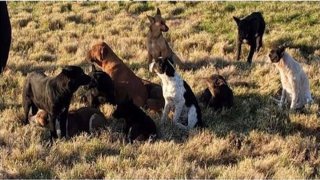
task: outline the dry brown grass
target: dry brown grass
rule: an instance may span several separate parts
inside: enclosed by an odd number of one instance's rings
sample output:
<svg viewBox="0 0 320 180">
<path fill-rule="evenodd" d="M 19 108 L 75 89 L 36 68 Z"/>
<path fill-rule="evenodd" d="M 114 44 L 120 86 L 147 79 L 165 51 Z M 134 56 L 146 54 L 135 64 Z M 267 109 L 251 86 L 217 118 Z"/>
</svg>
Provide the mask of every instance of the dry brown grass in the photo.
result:
<svg viewBox="0 0 320 180">
<path fill-rule="evenodd" d="M 199 3 L 193 2 L 162 3 L 108 2 L 95 3 L 81 2 L 9 2 L 9 11 L 13 28 L 13 38 L 7 71 L 0 76 L 0 178 L 320 178 L 320 159 L 319 154 L 320 128 L 319 112 L 320 94 L 320 68 L 319 15 L 320 7 L 317 3 L 307 2 L 251 2 L 203 2 Z M 155 121 L 159 130 L 160 139 L 154 143 L 138 143 L 130 145 L 123 142 L 122 126 L 124 122 L 113 119 L 110 115 L 114 108 L 106 105 L 101 109 L 109 119 L 109 125 L 106 131 L 93 135 L 83 134 L 68 140 L 58 140 L 51 146 L 47 145 L 49 133 L 44 129 L 33 125 L 22 126 L 20 122 L 23 116 L 21 104 L 22 87 L 26 74 L 34 70 L 43 70 L 49 75 L 56 75 L 64 65 L 78 65 L 88 70 L 89 65 L 83 59 L 92 44 L 102 40 L 107 42 L 113 49 L 137 75 L 158 83 L 160 79 L 154 74 L 149 73 L 146 67 L 147 53 L 145 43 L 148 23 L 146 15 L 155 14 L 155 7 L 160 7 L 170 29 L 165 35 L 175 52 L 194 69 L 181 73 L 197 95 L 205 88 L 200 79 L 216 73 L 216 69 L 229 80 L 235 95 L 235 107 L 218 113 L 202 107 L 204 120 L 208 127 L 203 130 L 193 130 L 188 133 L 178 131 L 169 123 L 163 126 L 158 123 L 159 115 L 147 112 Z M 274 43 L 290 43 L 289 52 L 300 62 L 310 78 L 311 90 L 315 100 L 314 104 L 302 114 L 278 109 L 270 97 L 279 97 L 280 82 L 278 72 L 266 59 L 268 47 Z M 254 58 L 252 67 L 247 66 L 244 60 L 238 62 L 234 60 L 234 45 L 236 26 L 231 16 L 244 16 L 253 11 L 262 11 L 267 23 L 264 49 Z M 80 89 L 74 97 L 71 109 L 80 108 L 79 95 L 84 89 Z M 242 59 L 246 57 L 248 48 L 244 48 Z M 240 81 L 249 84 L 249 86 L 236 85 Z"/>
</svg>

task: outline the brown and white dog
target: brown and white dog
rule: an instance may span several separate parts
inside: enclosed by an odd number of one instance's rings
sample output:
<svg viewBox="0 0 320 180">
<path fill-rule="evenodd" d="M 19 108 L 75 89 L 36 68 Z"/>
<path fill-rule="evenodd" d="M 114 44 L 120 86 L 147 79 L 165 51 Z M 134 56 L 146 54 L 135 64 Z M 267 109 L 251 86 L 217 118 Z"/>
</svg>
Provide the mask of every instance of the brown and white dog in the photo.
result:
<svg viewBox="0 0 320 180">
<path fill-rule="evenodd" d="M 82 132 L 92 133 L 96 130 L 101 129 L 106 127 L 107 123 L 107 121 L 105 117 L 98 109 L 86 107 L 84 107 L 77 110 L 71 111 L 68 114 L 67 120 L 66 123 L 66 137 L 72 137 L 81 133 Z M 48 120 L 48 114 L 45 110 L 39 109 L 36 115 L 29 117 L 30 121 L 35 123 L 43 127 L 47 127 L 49 125 Z"/>
<path fill-rule="evenodd" d="M 281 108 L 287 100 L 291 101 L 290 105 L 290 109 L 294 110 L 303 108 L 307 104 L 309 104 L 313 102 L 310 91 L 309 81 L 305 73 L 297 61 L 295 61 L 285 50 L 285 46 L 274 48 L 270 51 L 269 56 L 271 62 L 276 66 L 280 73 L 282 88 L 282 93 L 279 105 Z"/>
<path fill-rule="evenodd" d="M 184 69 L 184 65 L 176 54 L 173 52 L 165 38 L 163 37 L 162 32 L 167 32 L 169 29 L 167 25 L 165 24 L 165 20 L 161 17 L 161 13 L 159 9 L 160 8 L 157 8 L 157 12 L 155 16 L 154 17 L 150 16 L 147 16 L 150 22 L 149 31 L 147 35 L 147 42 L 146 44 L 148 52 L 148 61 L 149 65 L 153 60 L 155 60 L 159 57 L 172 59 L 174 64 L 179 65 L 177 66 Z"/>
<path fill-rule="evenodd" d="M 87 60 L 98 65 L 105 72 L 110 76 L 114 83 L 115 89 L 115 98 L 117 103 L 122 102 L 128 96 L 133 100 L 134 104 L 140 107 L 144 107 L 156 111 L 161 111 L 164 105 L 164 99 L 162 95 L 162 89 L 160 85 L 151 82 L 140 78 L 135 75 L 133 71 L 131 71 L 104 41 L 96 44 L 90 49 L 88 53 Z"/>
</svg>

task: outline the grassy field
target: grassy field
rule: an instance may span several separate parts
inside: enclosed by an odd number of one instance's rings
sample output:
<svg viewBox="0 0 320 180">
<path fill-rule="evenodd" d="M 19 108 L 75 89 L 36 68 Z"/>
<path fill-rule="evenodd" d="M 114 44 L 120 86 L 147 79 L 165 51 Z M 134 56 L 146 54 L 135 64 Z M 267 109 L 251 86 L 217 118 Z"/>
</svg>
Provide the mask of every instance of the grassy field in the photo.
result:
<svg viewBox="0 0 320 180">
<path fill-rule="evenodd" d="M 320 6 L 318 2 L 203 2 L 176 3 L 152 2 L 145 3 L 125 2 L 103 2 L 99 3 L 63 2 L 56 3 L 44 2 L 9 2 L 8 6 L 13 30 L 13 38 L 7 69 L 0 77 L 0 178 L 228 178 L 320 178 L 320 121 L 319 114 L 320 92 L 320 41 L 319 37 L 320 23 Z M 148 25 L 147 15 L 154 15 L 156 7 L 160 8 L 170 30 L 165 35 L 174 51 L 194 69 L 180 73 L 198 96 L 205 86 L 201 78 L 211 76 L 218 68 L 220 73 L 228 79 L 235 95 L 235 106 L 229 110 L 224 110 L 218 113 L 206 108 L 202 107 L 204 120 L 208 127 L 202 130 L 193 130 L 188 133 L 179 131 L 169 123 L 165 125 L 159 125 L 160 115 L 147 112 L 155 121 L 159 129 L 160 139 L 154 143 L 147 143 L 124 144 L 122 130 L 123 122 L 113 119 L 110 115 L 114 108 L 108 104 L 100 108 L 108 118 L 108 129 L 99 134 L 90 135 L 84 134 L 68 140 L 57 140 L 52 146 L 48 146 L 49 133 L 44 129 L 35 125 L 23 126 L 20 122 L 23 117 L 21 102 L 22 86 L 27 74 L 34 70 L 44 70 L 49 75 L 57 75 L 64 65 L 78 65 L 89 71 L 89 64 L 83 60 L 89 47 L 99 41 L 106 41 L 113 49 L 138 76 L 160 83 L 160 79 L 154 74 L 149 73 L 147 69 L 147 53 L 145 44 Z M 310 79 L 311 90 L 315 103 L 302 113 L 291 112 L 287 109 L 280 111 L 270 97 L 279 98 L 280 86 L 279 74 L 273 65 L 268 62 L 267 55 L 270 46 L 286 42 L 290 47 L 287 51 L 300 62 Z M 235 61 L 235 53 L 236 25 L 231 16 L 243 17 L 254 11 L 262 12 L 267 24 L 263 50 L 254 57 L 252 66 L 248 66 L 245 61 L 249 48 L 244 48 L 241 61 Z M 80 88 L 73 98 L 71 109 L 76 109 L 84 105 L 79 103 L 79 94 L 85 90 Z M 237 81 L 246 82 L 250 86 L 237 86 Z"/>
</svg>

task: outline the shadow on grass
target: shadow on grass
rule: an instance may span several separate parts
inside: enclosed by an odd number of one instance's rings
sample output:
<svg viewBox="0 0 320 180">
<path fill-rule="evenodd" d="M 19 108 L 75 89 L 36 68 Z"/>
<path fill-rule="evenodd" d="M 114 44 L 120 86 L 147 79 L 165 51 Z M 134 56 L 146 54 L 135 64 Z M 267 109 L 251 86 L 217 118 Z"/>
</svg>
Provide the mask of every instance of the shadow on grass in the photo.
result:
<svg viewBox="0 0 320 180">
<path fill-rule="evenodd" d="M 271 100 L 269 96 L 263 96 L 259 94 L 247 94 L 245 95 L 235 96 L 234 102 L 234 106 L 230 109 L 224 109 L 220 112 L 214 112 L 210 109 L 207 108 L 203 109 L 203 118 L 210 129 L 214 132 L 219 136 L 224 137 L 233 132 L 237 134 L 245 134 L 249 133 L 254 130 L 265 132 L 271 134 L 278 134 L 282 136 L 285 136 L 297 133 L 299 133 L 304 137 L 310 136 L 315 137 L 318 142 L 320 141 L 320 127 L 312 128 L 305 127 L 304 125 L 295 122 L 291 122 L 290 113 L 302 113 L 306 114 L 311 113 L 307 111 L 301 112 L 291 112 L 287 109 L 282 110 Z"/>
</svg>

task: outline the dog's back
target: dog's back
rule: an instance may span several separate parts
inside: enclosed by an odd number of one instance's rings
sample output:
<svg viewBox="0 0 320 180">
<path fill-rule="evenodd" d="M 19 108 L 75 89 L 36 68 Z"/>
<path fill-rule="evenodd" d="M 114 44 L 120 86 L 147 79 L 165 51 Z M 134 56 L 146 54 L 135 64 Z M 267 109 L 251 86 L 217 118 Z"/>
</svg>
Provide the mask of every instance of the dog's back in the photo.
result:
<svg viewBox="0 0 320 180">
<path fill-rule="evenodd" d="M 48 86 L 49 82 L 51 78 L 46 76 L 43 72 L 31 72 L 27 77 L 24 85 L 23 96 L 23 100 L 26 100 L 27 97 L 29 101 L 30 99 L 34 105 L 41 109 L 43 109 L 52 113 L 52 112 L 49 106 L 51 106 L 50 104 L 52 103 L 50 94 L 51 90 Z"/>
<path fill-rule="evenodd" d="M 76 110 L 70 111 L 68 114 L 68 123 L 67 127 L 68 131 L 68 135 L 71 137 L 82 132 L 92 133 L 96 130 L 100 129 L 105 128 L 107 124 L 107 120 L 105 117 L 98 109 L 94 108 L 87 107 L 83 107 Z"/>
</svg>

